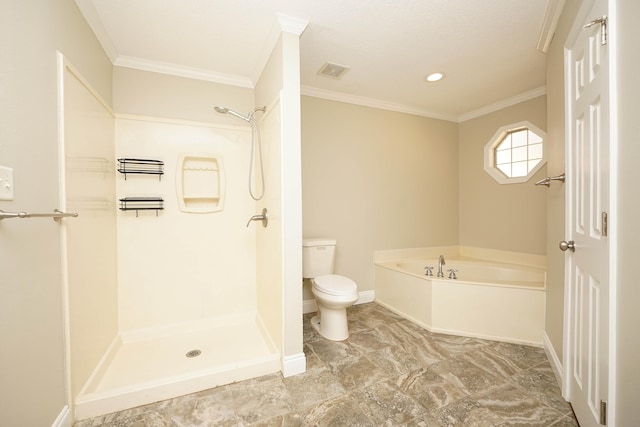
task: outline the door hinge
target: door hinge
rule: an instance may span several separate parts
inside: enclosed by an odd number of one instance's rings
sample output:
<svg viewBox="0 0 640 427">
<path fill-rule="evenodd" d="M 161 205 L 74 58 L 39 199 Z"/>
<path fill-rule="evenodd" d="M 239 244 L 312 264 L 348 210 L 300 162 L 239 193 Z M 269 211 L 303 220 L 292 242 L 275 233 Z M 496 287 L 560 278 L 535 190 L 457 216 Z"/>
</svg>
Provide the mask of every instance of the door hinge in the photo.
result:
<svg viewBox="0 0 640 427">
<path fill-rule="evenodd" d="M 600 18 L 594 20 L 584 26 L 584 28 L 589 28 L 594 25 L 599 24 L 601 27 L 601 45 L 604 45 L 603 46 L 607 44 L 607 16 L 605 15 Z"/>
<path fill-rule="evenodd" d="M 600 419 L 599 421 L 601 425 L 607 425 L 607 402 L 602 400 L 600 402 Z"/>
<path fill-rule="evenodd" d="M 607 238 L 608 234 L 608 213 L 603 211 L 601 214 L 601 224 L 602 236 Z"/>
</svg>

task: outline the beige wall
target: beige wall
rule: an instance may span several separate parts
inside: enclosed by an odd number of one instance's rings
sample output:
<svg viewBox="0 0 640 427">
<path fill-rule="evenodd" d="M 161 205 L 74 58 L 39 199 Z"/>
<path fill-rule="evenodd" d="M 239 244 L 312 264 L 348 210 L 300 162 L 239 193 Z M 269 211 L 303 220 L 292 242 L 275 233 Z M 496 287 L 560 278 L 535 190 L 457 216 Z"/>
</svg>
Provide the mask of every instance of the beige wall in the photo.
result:
<svg viewBox="0 0 640 427">
<path fill-rule="evenodd" d="M 254 89 L 236 87 L 194 79 L 179 77 L 122 67 L 114 67 L 113 76 L 114 83 L 113 108 L 118 115 L 129 114 L 173 119 L 227 124 L 231 126 L 243 126 L 243 122 L 228 114 L 219 114 L 214 111 L 213 106 L 224 106 L 244 114 L 254 108 Z"/>
<path fill-rule="evenodd" d="M 458 136 L 456 123 L 302 96 L 302 153 L 303 237 L 332 237 L 338 240 L 335 272 L 354 279 L 360 291 L 374 290 L 372 253 L 376 250 L 458 244 Z M 313 298 L 305 291 L 305 299 Z"/>
<path fill-rule="evenodd" d="M 544 255 L 546 251 L 545 231 L 547 187 L 535 186 L 534 183 L 547 175 L 547 167 L 543 166 L 528 182 L 516 184 L 500 184 L 484 171 L 484 148 L 498 129 L 503 126 L 527 120 L 542 130 L 546 130 L 546 113 L 545 96 L 536 98 L 459 124 L 459 208 L 460 244 L 466 246 L 479 247 Z"/>
<path fill-rule="evenodd" d="M 617 257 L 612 265 L 617 267 L 617 349 L 616 398 L 617 402 L 616 421 L 618 426 L 629 426 L 637 424 L 640 417 L 640 409 L 638 405 L 640 398 L 640 370 L 638 366 L 638 355 L 640 351 L 640 285 L 640 270 L 638 266 L 638 244 L 640 240 L 640 202 L 638 198 L 638 183 L 640 183 L 640 169 L 637 164 L 640 157 L 640 121 L 638 117 L 640 94 L 640 59 L 637 46 L 640 39 L 640 28 L 636 20 L 640 15 L 640 1 L 617 1 L 617 23 L 618 47 L 617 79 L 618 137 L 618 160 L 617 177 L 618 181 L 617 210 L 618 225 L 614 229 L 618 240 L 616 245 Z"/>
<path fill-rule="evenodd" d="M 0 1 L 0 52 L 3 57 L 0 67 L 0 165 L 14 167 L 15 201 L 0 201 L 0 209 L 7 211 L 23 211 L 50 212 L 59 205 L 58 171 L 56 50 L 60 50 L 92 84 L 107 102 L 111 102 L 111 64 L 72 0 Z M 46 426 L 54 422 L 66 404 L 65 387 L 62 298 L 59 225 L 49 219 L 4 220 L 0 225 L 0 292 L 0 335 L 3 341 L 0 356 L 0 415 L 3 425 Z"/>
</svg>

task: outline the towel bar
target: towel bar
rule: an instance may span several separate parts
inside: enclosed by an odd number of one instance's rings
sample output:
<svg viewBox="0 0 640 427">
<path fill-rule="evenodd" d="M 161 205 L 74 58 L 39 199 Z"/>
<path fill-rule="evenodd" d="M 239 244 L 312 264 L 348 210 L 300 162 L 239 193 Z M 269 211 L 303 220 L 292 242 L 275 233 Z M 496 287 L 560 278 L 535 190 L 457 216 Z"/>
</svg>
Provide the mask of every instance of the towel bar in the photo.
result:
<svg viewBox="0 0 640 427">
<path fill-rule="evenodd" d="M 14 218 L 33 218 L 38 217 L 53 218 L 54 221 L 60 221 L 61 218 L 68 217 L 77 217 L 79 213 L 68 213 L 55 209 L 53 213 L 38 213 L 16 212 L 7 212 L 0 210 L 0 220 Z"/>
</svg>

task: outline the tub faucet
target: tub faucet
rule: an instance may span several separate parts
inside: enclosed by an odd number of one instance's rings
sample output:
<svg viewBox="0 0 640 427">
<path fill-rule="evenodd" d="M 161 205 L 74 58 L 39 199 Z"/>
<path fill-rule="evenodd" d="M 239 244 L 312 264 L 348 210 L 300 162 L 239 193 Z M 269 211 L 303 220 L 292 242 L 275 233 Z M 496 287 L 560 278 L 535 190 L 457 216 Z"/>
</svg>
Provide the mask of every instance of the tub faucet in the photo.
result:
<svg viewBox="0 0 640 427">
<path fill-rule="evenodd" d="M 262 223 L 263 227 L 267 227 L 268 223 L 268 215 L 267 210 L 268 209 L 264 208 L 262 210 L 262 214 L 254 215 L 248 220 L 246 227 L 248 227 L 252 221 L 262 221 Z"/>
<path fill-rule="evenodd" d="M 440 255 L 439 257 L 437 271 L 437 277 L 444 277 L 442 266 L 446 264 L 443 255 Z"/>
</svg>

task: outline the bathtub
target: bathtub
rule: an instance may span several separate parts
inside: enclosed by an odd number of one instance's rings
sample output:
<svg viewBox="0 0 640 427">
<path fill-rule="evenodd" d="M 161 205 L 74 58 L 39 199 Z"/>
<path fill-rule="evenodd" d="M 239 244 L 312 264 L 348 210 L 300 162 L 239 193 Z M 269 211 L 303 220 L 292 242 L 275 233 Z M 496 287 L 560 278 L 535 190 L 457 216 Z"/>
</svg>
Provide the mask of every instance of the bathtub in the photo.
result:
<svg viewBox="0 0 640 427">
<path fill-rule="evenodd" d="M 436 277 L 438 257 L 432 256 L 396 259 L 380 259 L 375 262 L 375 299 L 377 303 L 433 332 L 467 336 L 530 345 L 542 345 L 545 313 L 546 272 L 540 262 L 522 263 L 523 256 L 497 256 L 492 259 L 461 255 L 459 251 L 444 253 L 446 263 L 443 267 L 445 278 Z M 448 278 L 448 269 L 456 269 L 457 280 Z M 433 276 L 425 276 L 425 266 L 433 267 Z"/>
</svg>

